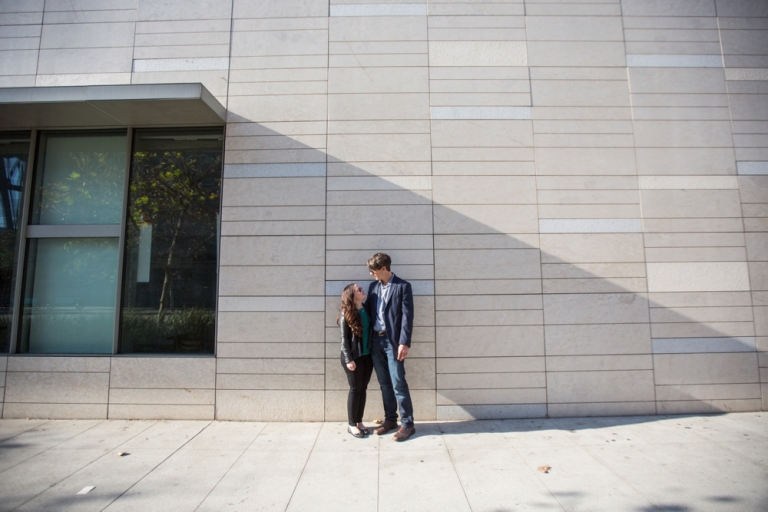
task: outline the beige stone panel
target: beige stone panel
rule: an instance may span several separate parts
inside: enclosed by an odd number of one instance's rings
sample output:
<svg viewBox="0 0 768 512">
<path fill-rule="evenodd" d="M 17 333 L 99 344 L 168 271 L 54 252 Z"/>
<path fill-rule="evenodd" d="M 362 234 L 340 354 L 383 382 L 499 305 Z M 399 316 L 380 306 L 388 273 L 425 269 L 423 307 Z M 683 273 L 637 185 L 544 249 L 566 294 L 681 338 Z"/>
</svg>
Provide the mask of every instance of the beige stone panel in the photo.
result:
<svg viewBox="0 0 768 512">
<path fill-rule="evenodd" d="M 499 311 L 441 311 L 436 313 L 436 321 L 437 325 L 442 327 L 453 326 L 488 326 L 519 325 L 543 325 L 543 312 L 540 310 L 503 310 Z"/>
<path fill-rule="evenodd" d="M 325 205 L 325 178 L 254 178 L 250 179 L 223 179 L 222 203 L 226 206 L 233 207 L 238 206 L 242 207 L 257 206 L 261 207 L 270 206 L 302 206 Z"/>
<path fill-rule="evenodd" d="M 426 120 L 361 120 L 357 121 L 328 121 L 328 134 L 354 134 L 375 133 L 379 134 L 386 133 L 430 133 L 430 121 Z"/>
<path fill-rule="evenodd" d="M 186 59 L 209 58 L 217 58 L 222 59 L 228 57 L 229 49 L 229 44 L 184 44 L 184 37 L 182 37 L 177 45 L 170 44 L 166 45 L 156 45 L 152 44 L 141 46 L 134 46 L 134 62 L 138 61 L 154 59 Z M 217 36 L 229 39 L 229 32 L 218 33 Z"/>
<path fill-rule="evenodd" d="M 417 16 L 390 16 L 380 17 L 329 17 L 329 41 L 343 41 L 356 42 L 362 39 L 366 41 L 427 41 L 427 27 L 423 17 Z"/>
<path fill-rule="evenodd" d="M 666 415 L 677 414 L 700 414 L 744 412 L 757 411 L 761 409 L 761 401 L 757 399 L 747 399 L 745 400 L 705 400 L 683 401 L 661 401 L 657 402 L 657 406 L 658 414 Z"/>
<path fill-rule="evenodd" d="M 544 329 L 540 326 L 486 326 L 464 327 L 436 327 L 437 343 L 437 357 L 498 357 L 539 356 L 544 355 Z"/>
<path fill-rule="evenodd" d="M 583 133 L 590 134 L 633 134 L 633 126 L 631 121 L 589 120 L 533 120 L 533 130 L 535 134 L 579 134 Z M 632 188 L 630 187 L 620 187 L 623 188 Z M 613 187 L 604 187 L 607 188 L 615 188 Z"/>
<path fill-rule="evenodd" d="M 221 266 L 219 274 L 219 296 L 279 296 L 288 293 L 305 296 L 324 295 L 324 286 L 323 267 L 304 266 L 301 272 L 294 266 Z"/>
<path fill-rule="evenodd" d="M 328 83 L 329 91 L 334 94 L 339 93 L 422 93 L 429 92 L 429 83 L 428 68 L 390 68 L 383 67 L 379 68 L 329 68 L 328 73 Z"/>
<path fill-rule="evenodd" d="M 493 250 L 435 250 L 435 269 L 436 279 L 447 279 L 453 277 L 460 277 L 464 279 L 491 279 L 498 278 L 511 279 L 515 278 L 532 279 L 540 277 L 539 251 L 535 249 L 497 249 Z"/>
<path fill-rule="evenodd" d="M 763 384 L 762 386 L 761 384 L 762 400 L 762 410 L 764 411 L 768 411 L 768 384 Z"/>
<path fill-rule="evenodd" d="M 693 247 L 689 248 L 646 248 L 646 261 L 651 262 L 722 262 L 747 261 L 747 253 L 744 247 Z"/>
<path fill-rule="evenodd" d="M 650 401 L 646 402 L 599 403 L 556 404 L 547 404 L 547 412 L 550 417 L 616 416 L 633 416 L 652 415 L 656 414 L 656 406 L 654 402 Z"/>
<path fill-rule="evenodd" d="M 393 262 L 397 262 L 397 266 L 403 265 L 431 265 L 434 261 L 434 255 L 431 249 L 397 249 L 393 250 L 387 250 L 387 254 L 389 255 Z M 366 263 L 368 258 L 373 254 L 367 250 L 328 250 L 326 253 L 326 265 L 343 265 L 350 266 L 357 265 L 367 269 Z M 371 280 L 370 276 L 365 280 Z"/>
<path fill-rule="evenodd" d="M 768 203 L 768 176 L 748 176 L 742 175 L 738 177 L 741 194 L 741 199 L 743 203 Z"/>
<path fill-rule="evenodd" d="M 210 357 L 202 358 L 183 358 L 173 357 L 157 358 L 135 357 L 114 357 L 112 361 L 110 388 L 182 388 L 213 389 L 215 385 L 215 359 Z"/>
<path fill-rule="evenodd" d="M 343 134 L 343 135 L 328 135 L 328 149 L 329 161 L 353 162 L 358 161 L 430 161 L 430 136 L 426 134 Z"/>
<path fill-rule="evenodd" d="M 628 292 L 643 293 L 647 291 L 647 286 L 646 279 L 642 278 L 590 278 L 586 279 L 546 279 L 542 282 L 544 294 L 553 293 L 559 294 L 564 293 L 619 293 Z"/>
<path fill-rule="evenodd" d="M 364 207 L 376 205 L 383 205 L 389 207 L 393 205 L 431 205 L 431 190 L 391 190 L 335 191 L 329 190 L 327 193 L 327 204 L 330 206 L 348 206 Z"/>
<path fill-rule="evenodd" d="M 640 194 L 644 217 L 659 218 L 682 218 L 698 217 L 702 218 L 715 217 L 741 217 L 741 208 L 738 191 L 734 190 L 642 190 Z"/>
<path fill-rule="evenodd" d="M 720 384 L 718 385 L 684 385 L 656 386 L 656 399 L 662 401 L 716 400 L 749 399 L 761 399 L 760 384 Z"/>
<path fill-rule="evenodd" d="M 160 404 L 110 404 L 108 410 L 108 418 L 112 420 L 122 419 L 139 420 L 214 420 L 214 405 L 200 405 L 188 404 L 182 405 Z"/>
<path fill-rule="evenodd" d="M 455 389 L 439 389 L 437 392 L 437 405 L 473 405 L 496 404 L 519 404 L 546 403 L 546 388 L 518 388 L 516 389 L 479 389 L 471 390 Z"/>
<path fill-rule="evenodd" d="M 623 42 L 576 42 L 528 41 L 528 63 L 530 67 L 551 66 L 608 66 L 625 67 L 626 63 Z M 566 11 L 558 14 L 567 15 Z"/>
<path fill-rule="evenodd" d="M 179 71 L 147 72 L 131 73 L 129 81 L 133 84 L 178 83 L 198 82 L 203 84 L 221 103 L 226 104 L 227 90 L 227 70 L 212 70 L 208 71 L 200 70 L 194 71 Z"/>
<path fill-rule="evenodd" d="M 423 68 L 428 67 L 428 54 L 369 54 L 347 55 L 335 55 L 331 54 L 327 59 L 329 68 L 356 68 L 360 67 L 364 68 L 385 67 L 418 67 Z"/>
<path fill-rule="evenodd" d="M 549 403 L 578 403 L 654 401 L 654 375 L 652 370 L 623 370 L 621 371 L 603 371 L 547 372 L 547 399 Z"/>
<path fill-rule="evenodd" d="M 736 173 L 734 150 L 730 147 L 696 148 L 689 148 L 680 147 L 676 148 L 636 148 L 637 170 L 638 175 L 658 175 L 664 173 L 675 175 L 732 175 Z"/>
<path fill-rule="evenodd" d="M 230 359 L 219 357 L 217 360 L 217 365 L 216 370 L 218 374 L 258 374 L 281 375 L 291 374 L 296 375 L 322 375 L 324 371 L 323 361 L 319 359 Z"/>
<path fill-rule="evenodd" d="M 327 55 L 300 55 L 296 56 L 268 56 L 246 57 L 230 57 L 230 70 L 249 70 L 251 71 L 263 69 L 285 69 L 308 68 L 328 68 L 328 59 Z M 228 122 L 233 122 L 230 118 Z"/>
<path fill-rule="evenodd" d="M 322 342 L 314 342 L 310 343 L 300 342 L 276 343 L 232 343 L 222 342 L 220 337 L 217 346 L 217 357 L 222 358 L 292 358 L 296 359 L 317 358 L 322 358 L 324 355 Z"/>
<path fill-rule="evenodd" d="M 749 270 L 751 288 L 753 291 L 758 290 L 768 290 L 768 262 L 751 262 L 748 264 Z"/>
<path fill-rule="evenodd" d="M 227 125 L 227 136 L 278 136 L 282 137 L 315 135 L 320 134 L 326 134 L 326 129 L 327 121 L 301 121 L 297 122 L 289 121 L 285 121 L 266 123 L 236 122 L 230 121 Z M 267 71 L 259 69 L 258 73 L 266 73 Z"/>
<path fill-rule="evenodd" d="M 574 120 L 578 121 L 591 120 L 599 120 L 603 121 L 612 120 L 616 120 L 631 121 L 634 108 L 624 107 L 584 107 L 572 106 L 550 107 L 539 107 L 534 105 L 532 109 L 533 120 L 554 120 L 558 121 L 567 120 Z M 573 69 L 578 69 L 583 72 L 602 68 L 570 68 Z M 546 68 L 548 69 L 563 70 L 569 68 Z M 579 77 L 590 79 L 590 76 Z"/>
<path fill-rule="evenodd" d="M 328 112 L 327 95 L 323 94 L 305 95 L 236 96 L 230 97 L 228 103 L 229 121 L 246 122 L 285 121 L 309 121 L 327 118 Z"/>
<path fill-rule="evenodd" d="M 634 140 L 631 134 L 536 134 L 534 138 L 537 147 L 572 147 L 603 148 L 633 147 Z"/>
<path fill-rule="evenodd" d="M 758 306 L 768 306 L 768 292 L 762 291 L 753 291 L 751 295 L 752 297 L 753 305 Z"/>
<path fill-rule="evenodd" d="M 7 372 L 5 384 L 5 404 L 11 403 L 26 402 L 42 404 L 107 404 L 109 381 L 109 373 L 69 373 L 47 372 Z"/>
<path fill-rule="evenodd" d="M 216 390 L 250 390 L 254 389 L 263 390 L 322 390 L 324 387 L 325 375 L 270 375 L 248 374 L 219 374 L 217 377 Z"/>
<path fill-rule="evenodd" d="M 746 239 L 747 253 L 750 261 L 768 261 L 768 233 L 748 233 L 745 235 Z"/>
<path fill-rule="evenodd" d="M 491 234 L 449 235 L 435 235 L 434 240 L 436 249 L 520 249 L 535 248 L 539 246 L 539 234 L 516 234 L 512 235 L 491 233 Z"/>
<path fill-rule="evenodd" d="M 634 278 L 641 278 L 645 277 L 645 265 L 642 263 L 570 263 L 566 264 L 542 264 L 542 274 L 543 278 L 554 279 L 588 279 L 597 277 L 607 279 L 612 282 L 613 279 L 619 278 L 623 279 Z"/>
<path fill-rule="evenodd" d="M 610 263 L 644 262 L 643 234 L 625 233 L 591 233 L 589 234 L 540 234 L 541 246 L 541 263 L 559 264 L 564 263 Z"/>
<path fill-rule="evenodd" d="M 639 204 L 639 194 L 637 190 L 547 190 L 538 189 L 538 202 L 543 205 L 578 204 L 590 205 L 601 204 Z"/>
<path fill-rule="evenodd" d="M 583 325 L 546 325 L 546 352 L 548 357 L 560 355 L 567 356 L 641 354 L 651 354 L 651 335 L 649 323 L 641 324 L 605 324 Z"/>
<path fill-rule="evenodd" d="M 578 294 L 544 295 L 544 303 L 545 321 L 547 325 L 615 323 L 643 323 L 648 321 L 648 302 L 644 294 L 621 293 L 613 294 Z"/>
<path fill-rule="evenodd" d="M 530 205 L 495 205 L 491 206 L 473 205 L 453 205 L 449 207 L 436 204 L 432 210 L 434 218 L 434 234 L 477 234 L 486 233 L 490 234 L 507 233 L 538 233 L 538 222 L 537 207 Z"/>
<path fill-rule="evenodd" d="M 299 391 L 275 390 L 218 390 L 216 394 L 216 420 L 228 421 L 323 421 L 324 395 L 323 391 L 317 391 L 303 390 Z"/>
<path fill-rule="evenodd" d="M 713 147 L 730 147 L 733 143 L 730 122 L 722 121 L 635 121 L 634 125 L 635 129 L 634 136 L 637 147 L 702 147 L 706 148 Z"/>
<path fill-rule="evenodd" d="M 590 176 L 617 175 L 632 175 L 636 174 L 634 150 L 630 148 L 536 148 L 535 152 L 536 162 L 536 171 L 538 175 L 552 175 L 556 176 L 567 175 Z"/>
<path fill-rule="evenodd" d="M 639 205 L 633 204 L 585 205 L 553 205 L 539 204 L 539 217 L 545 219 L 635 219 L 641 217 L 641 210 Z"/>
<path fill-rule="evenodd" d="M 93 404 L 71 404 L 27 403 L 12 403 L 6 402 L 3 407 L 3 419 L 75 419 L 79 420 L 92 419 L 107 419 L 107 403 Z"/>
<path fill-rule="evenodd" d="M 213 406 L 215 402 L 215 389 L 120 389 L 111 388 L 109 392 L 109 405 L 122 404 L 149 405 L 208 405 Z"/>
<path fill-rule="evenodd" d="M 626 107 L 630 105 L 628 83 L 624 81 L 568 80 L 533 80 L 531 86 L 533 103 L 539 106 L 591 106 Z"/>
<path fill-rule="evenodd" d="M 346 42 L 331 42 L 329 46 L 329 53 L 332 55 L 336 54 L 345 55 L 378 54 L 424 54 L 428 53 L 428 41 L 348 41 Z"/>
<path fill-rule="evenodd" d="M 328 120 L 412 120 L 429 119 L 429 96 L 425 93 L 383 94 L 332 94 L 327 97 L 328 105 Z"/>
<path fill-rule="evenodd" d="M 722 68 L 641 68 L 634 67 L 628 69 L 632 93 L 665 93 L 688 94 L 696 93 L 703 94 L 726 94 L 725 76 Z M 679 36 L 688 31 L 671 31 L 659 30 L 653 32 L 655 36 L 663 36 L 665 32 Z M 706 31 L 714 37 L 714 41 L 719 43 L 719 38 L 716 31 Z M 637 31 L 627 31 L 627 35 L 637 34 Z M 698 30 L 697 35 L 702 34 Z"/>
<path fill-rule="evenodd" d="M 662 93 L 656 94 L 645 94 L 639 93 L 632 95 L 633 107 L 639 108 L 664 107 L 691 108 L 689 107 L 710 108 L 723 108 L 728 106 L 728 96 L 716 94 L 666 94 Z"/>
<path fill-rule="evenodd" d="M 740 337 L 745 336 L 750 337 L 755 335 L 754 323 L 750 322 L 693 322 L 689 323 L 654 323 L 650 325 L 653 338 L 702 337 Z"/>
<path fill-rule="evenodd" d="M 730 113 L 728 108 L 724 106 L 676 106 L 673 101 L 673 106 L 650 106 L 646 107 L 638 106 L 634 106 L 633 111 L 636 120 L 651 120 L 655 121 L 674 120 L 690 121 L 691 120 L 714 121 L 727 121 L 730 117 Z M 672 96 L 680 98 L 686 96 Z"/>
<path fill-rule="evenodd" d="M 63 357 L 15 356 L 10 358 L 7 364 L 7 371 L 12 372 L 69 372 L 78 373 L 101 372 L 109 372 L 110 368 L 110 357 Z M 5 370 L 5 360 L 2 364 L 2 369 Z"/>
<path fill-rule="evenodd" d="M 431 79 L 429 85 L 432 94 L 439 93 L 489 93 L 489 97 L 502 97 L 497 94 L 524 93 L 530 93 L 530 87 L 528 79 L 518 80 L 510 79 L 506 80 L 496 79 L 481 79 L 477 76 L 473 76 L 472 79 L 451 79 L 445 80 Z"/>
<path fill-rule="evenodd" d="M 744 247 L 746 243 L 744 235 L 739 228 L 738 232 L 726 233 L 713 233 L 709 232 L 697 233 L 644 233 L 646 247 Z M 714 219 L 710 222 L 715 223 L 720 219 Z M 741 219 L 732 219 L 739 223 Z"/>
<path fill-rule="evenodd" d="M 646 234 L 646 247 L 650 247 L 648 238 L 657 239 L 656 233 L 677 233 L 667 236 L 667 241 L 671 242 L 671 246 L 690 246 L 690 244 L 674 242 L 681 237 L 692 236 L 700 236 L 690 234 L 699 232 L 706 233 L 705 237 L 715 237 L 709 240 L 708 245 L 712 245 L 716 237 L 738 237 L 739 243 L 726 243 L 717 245 L 744 245 L 743 235 L 734 235 L 742 230 L 742 219 L 732 218 L 717 218 L 713 219 L 642 219 L 643 229 Z M 721 233 L 730 233 L 725 235 Z"/>
<path fill-rule="evenodd" d="M 73 49 L 119 47 L 131 47 L 134 42 L 134 35 L 135 23 L 80 23 L 75 26 L 71 24 L 54 24 L 46 22 L 43 26 L 40 42 L 40 49 Z"/>
<path fill-rule="evenodd" d="M 378 205 L 376 206 L 328 206 L 327 211 L 327 233 L 332 235 L 380 233 L 385 234 L 425 234 L 432 233 L 431 207 L 424 205 Z M 383 225 L 381 219 L 388 219 Z"/>
<path fill-rule="evenodd" d="M 348 266 L 334 266 L 328 265 L 325 267 L 326 273 L 326 279 L 330 281 L 347 281 L 366 280 L 369 276 L 369 272 L 366 267 L 358 264 L 351 268 Z M 432 265 L 398 265 L 398 274 L 406 280 L 434 280 L 434 271 Z"/>
<path fill-rule="evenodd" d="M 325 221 L 320 221 L 239 221 L 235 222 L 221 222 L 221 237 L 234 236 L 265 236 L 288 235 L 292 236 L 315 235 L 324 235 L 325 229 Z"/>
<path fill-rule="evenodd" d="M 495 296 L 481 295 L 471 295 L 467 296 L 459 295 L 452 295 L 450 296 L 438 296 L 434 297 L 435 310 L 440 311 L 487 311 L 510 310 L 540 310 L 543 306 L 541 295 L 499 295 Z"/>
<path fill-rule="evenodd" d="M 714 354 L 654 354 L 655 381 L 657 385 L 708 384 L 738 384 L 759 382 L 758 366 L 756 353 L 718 353 Z"/>
<path fill-rule="evenodd" d="M 243 31 L 234 31 L 231 36 L 231 56 L 235 57 L 297 55 L 318 55 L 328 52 L 328 30 L 318 30 L 304 29 L 302 30 L 276 30 L 247 32 Z"/>
<path fill-rule="evenodd" d="M 444 390 L 500 389 L 509 389 L 542 388 L 546 387 L 545 372 L 529 372 L 527 373 L 463 373 L 441 374 L 437 375 L 437 389 Z"/>
<path fill-rule="evenodd" d="M 536 204 L 536 184 L 533 176 L 441 176 L 432 178 L 433 194 L 433 200 L 437 203 L 446 205 L 451 204 Z"/>
<path fill-rule="evenodd" d="M 552 356 L 548 355 L 546 359 L 546 368 L 548 372 L 570 372 L 593 371 L 617 371 L 640 370 L 653 370 L 653 362 L 651 354 L 643 354 L 641 355 L 600 355 L 596 356 L 584 355 Z"/>
<path fill-rule="evenodd" d="M 534 161 L 534 153 L 533 148 L 520 147 L 504 148 L 490 148 L 458 147 L 450 148 L 432 148 L 432 157 L 434 161 L 444 161 L 495 162 L 508 161 L 512 162 L 521 161 Z"/>
<path fill-rule="evenodd" d="M 341 177 L 329 177 L 327 183 L 327 190 L 332 191 L 399 191 L 406 190 L 421 193 L 431 190 L 432 186 L 430 176 L 425 176 L 345 176 Z"/>
<path fill-rule="evenodd" d="M 293 312 L 250 312 L 246 313 L 236 312 L 219 312 L 218 317 L 218 334 L 217 341 L 222 342 L 275 342 L 302 343 L 319 341 L 323 340 L 324 334 L 323 322 L 324 312 L 307 312 L 301 313 L 302 322 L 296 323 L 297 314 Z"/>
<path fill-rule="evenodd" d="M 437 93 L 432 91 L 430 95 L 430 103 L 434 106 L 464 106 L 468 105 L 477 106 L 522 106 L 527 107 L 531 105 L 531 98 L 529 92 L 517 93 L 496 93 L 490 92 L 468 93 Z"/>
<path fill-rule="evenodd" d="M 448 66 L 452 67 L 461 66 L 527 66 L 526 42 L 522 41 L 431 41 L 429 45 L 429 62 L 432 67 Z"/>
<path fill-rule="evenodd" d="M 528 40 L 535 41 L 623 41 L 623 36 L 621 19 L 616 17 L 560 16 L 526 16 L 525 21 Z"/>
<path fill-rule="evenodd" d="M 761 218 L 757 219 L 751 218 L 744 218 L 744 228 L 745 232 L 768 232 L 768 218 Z"/>
<path fill-rule="evenodd" d="M 746 262 L 679 262 L 675 263 L 647 263 L 649 292 L 719 291 L 732 291 L 749 290 L 749 276 Z"/>
<path fill-rule="evenodd" d="M 469 373 L 520 373 L 541 372 L 545 372 L 545 361 L 544 357 L 463 357 L 451 358 L 441 357 L 436 359 L 436 369 L 438 374 Z"/>
<path fill-rule="evenodd" d="M 660 308 L 651 306 L 650 312 L 651 322 L 749 322 L 753 320 L 752 311 L 752 307 L 690 307 Z"/>
<path fill-rule="evenodd" d="M 326 160 L 326 153 L 320 149 L 307 148 L 309 149 L 285 149 L 269 150 L 227 151 L 225 157 L 225 165 L 230 164 L 256 163 L 260 164 L 267 163 L 324 163 Z"/>
<path fill-rule="evenodd" d="M 323 236 L 265 236 L 263 237 L 222 237 L 220 243 L 220 265 L 276 265 L 280 266 L 289 265 L 296 265 L 301 266 L 312 265 L 322 260 L 325 248 Z"/>
<path fill-rule="evenodd" d="M 535 175 L 534 162 L 492 162 L 482 161 L 480 162 L 433 162 L 432 166 L 433 176 L 446 175 L 466 175 L 473 176 L 510 175 Z"/>
<path fill-rule="evenodd" d="M 431 139 L 433 147 L 528 147 L 533 145 L 532 124 L 531 120 L 432 120 Z"/>
<path fill-rule="evenodd" d="M 768 336 L 768 307 L 759 307 L 755 303 L 754 311 L 755 323 L 755 327 L 756 335 L 761 336 Z"/>
<path fill-rule="evenodd" d="M 435 280 L 436 295 L 450 295 L 459 294 L 476 295 L 480 294 L 495 295 L 518 294 L 538 294 L 542 293 L 542 288 L 541 279 L 493 279 L 489 280 Z"/>
<path fill-rule="evenodd" d="M 325 134 L 306 134 L 287 136 L 274 133 L 267 135 L 259 135 L 227 136 L 225 143 L 225 150 L 227 153 L 238 150 L 267 150 L 290 149 L 325 148 L 326 142 Z M 246 161 L 245 163 L 256 163 L 254 162 Z"/>
<path fill-rule="evenodd" d="M 752 298 L 749 292 L 678 292 L 676 293 L 649 293 L 649 299 L 651 308 L 658 307 L 677 307 L 681 308 L 690 307 L 727 307 L 748 306 L 752 305 Z"/>
</svg>

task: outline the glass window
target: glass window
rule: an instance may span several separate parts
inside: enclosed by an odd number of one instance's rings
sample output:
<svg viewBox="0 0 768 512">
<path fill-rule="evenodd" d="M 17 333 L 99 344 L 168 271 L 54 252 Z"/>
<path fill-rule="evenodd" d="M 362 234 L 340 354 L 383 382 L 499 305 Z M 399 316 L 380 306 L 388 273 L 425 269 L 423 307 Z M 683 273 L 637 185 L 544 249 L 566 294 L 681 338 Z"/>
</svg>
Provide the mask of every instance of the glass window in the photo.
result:
<svg viewBox="0 0 768 512">
<path fill-rule="evenodd" d="M 111 353 L 113 349 L 117 269 L 118 265 L 118 238 L 42 238 L 29 240 L 27 254 L 25 293 L 21 332 L 21 353 Z"/>
<path fill-rule="evenodd" d="M 214 353 L 219 212 L 222 169 L 223 133 L 221 128 L 187 130 L 135 130 L 134 137 L 128 198 L 121 319 L 121 353 Z"/>
<path fill-rule="evenodd" d="M 7 353 L 9 348 L 13 310 L 20 221 L 20 209 L 26 173 L 29 150 L 29 133 L 18 134 L 10 133 L 0 136 L 0 353 Z"/>
<path fill-rule="evenodd" d="M 126 158 L 126 136 L 122 134 L 73 134 L 60 133 L 45 135 L 41 139 L 41 149 L 38 166 L 42 171 L 37 173 L 34 194 L 35 200 L 30 224 L 49 225 L 120 224 L 121 217 Z"/>
</svg>

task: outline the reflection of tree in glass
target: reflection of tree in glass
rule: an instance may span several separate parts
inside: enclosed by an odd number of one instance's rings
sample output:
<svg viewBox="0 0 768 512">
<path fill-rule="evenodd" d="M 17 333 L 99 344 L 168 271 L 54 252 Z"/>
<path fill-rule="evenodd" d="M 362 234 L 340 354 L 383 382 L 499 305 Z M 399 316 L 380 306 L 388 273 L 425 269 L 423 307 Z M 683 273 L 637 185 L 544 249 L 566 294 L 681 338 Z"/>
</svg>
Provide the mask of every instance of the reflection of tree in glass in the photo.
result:
<svg viewBox="0 0 768 512">
<path fill-rule="evenodd" d="M 83 151 L 56 152 L 48 157 L 58 160 L 53 165 L 68 169 L 68 173 L 57 173 L 52 176 L 47 171 L 40 199 L 45 211 L 46 223 L 57 224 L 105 224 L 118 223 L 122 204 L 125 157 L 125 153 L 109 151 L 105 152 Z"/>
<path fill-rule="evenodd" d="M 197 151 L 168 150 L 164 151 L 138 151 L 133 154 L 133 166 L 130 185 L 129 229 L 132 233 L 127 242 L 136 246 L 139 242 L 138 231 L 142 226 L 152 225 L 152 253 L 162 257 L 164 276 L 158 304 L 158 322 L 162 322 L 169 305 L 169 299 L 172 292 L 173 272 L 178 261 L 194 259 L 200 254 L 206 254 L 205 246 L 215 239 L 221 175 L 221 151 Z M 178 239 L 187 233 L 185 244 L 180 244 Z"/>
</svg>

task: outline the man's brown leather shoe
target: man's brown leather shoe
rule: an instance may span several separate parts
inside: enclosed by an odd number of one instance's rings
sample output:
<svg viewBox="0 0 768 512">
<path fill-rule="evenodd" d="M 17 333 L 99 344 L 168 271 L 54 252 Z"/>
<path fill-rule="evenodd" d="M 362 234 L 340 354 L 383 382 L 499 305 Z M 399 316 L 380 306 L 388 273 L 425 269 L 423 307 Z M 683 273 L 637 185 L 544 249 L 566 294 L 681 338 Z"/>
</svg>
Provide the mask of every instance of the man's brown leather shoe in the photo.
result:
<svg viewBox="0 0 768 512">
<path fill-rule="evenodd" d="M 397 424 L 392 422 L 387 421 L 385 420 L 379 427 L 374 430 L 374 433 L 378 435 L 383 435 L 397 428 Z"/>
<path fill-rule="evenodd" d="M 394 434 L 393 439 L 396 441 L 404 441 L 411 437 L 416 431 L 415 427 L 400 427 L 400 429 Z"/>
</svg>

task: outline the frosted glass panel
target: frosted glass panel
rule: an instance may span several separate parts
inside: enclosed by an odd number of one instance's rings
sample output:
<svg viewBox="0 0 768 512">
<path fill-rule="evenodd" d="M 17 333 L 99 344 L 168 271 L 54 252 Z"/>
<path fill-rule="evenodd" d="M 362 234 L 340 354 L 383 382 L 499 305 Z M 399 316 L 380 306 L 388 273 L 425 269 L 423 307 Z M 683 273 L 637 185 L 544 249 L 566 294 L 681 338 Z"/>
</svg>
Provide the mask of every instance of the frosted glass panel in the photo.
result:
<svg viewBox="0 0 768 512">
<path fill-rule="evenodd" d="M 43 137 L 41 141 L 41 163 L 35 182 L 35 204 L 31 223 L 45 225 L 70 224 L 120 224 L 126 161 L 126 135 L 74 135 L 52 134 Z"/>
<path fill-rule="evenodd" d="M 118 238 L 56 238 L 30 240 L 28 249 L 23 321 L 22 328 L 21 351 L 29 353 L 112 353 L 115 307 L 116 281 L 118 266 Z"/>
</svg>

